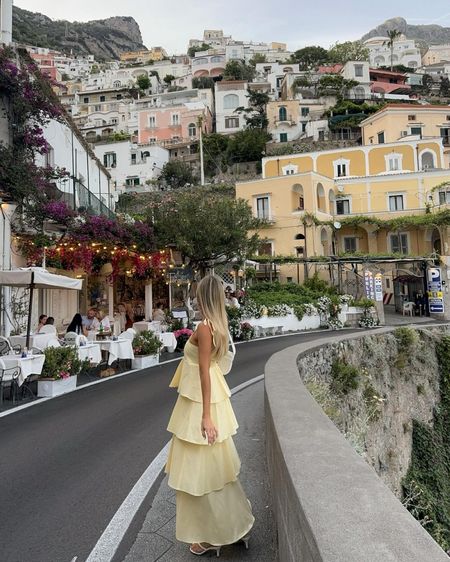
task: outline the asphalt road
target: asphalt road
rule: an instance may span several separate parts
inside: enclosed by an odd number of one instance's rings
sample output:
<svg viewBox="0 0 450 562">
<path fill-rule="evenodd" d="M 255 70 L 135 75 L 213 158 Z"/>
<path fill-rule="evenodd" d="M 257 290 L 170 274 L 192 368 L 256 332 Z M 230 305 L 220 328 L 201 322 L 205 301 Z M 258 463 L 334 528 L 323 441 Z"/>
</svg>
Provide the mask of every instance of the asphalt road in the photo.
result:
<svg viewBox="0 0 450 562">
<path fill-rule="evenodd" d="M 70 562 L 77 556 L 77 562 L 85 560 L 117 509 L 150 463 L 170 438 L 166 428 L 169 416 L 176 399 L 176 391 L 167 387 L 177 364 L 173 362 L 159 367 L 111 380 L 15 413 L 0 419 L 0 562 Z M 237 356 L 232 373 L 226 377 L 231 388 L 263 373 L 265 363 L 274 352 L 302 341 L 328 338 L 328 333 L 294 335 L 251 342 L 237 347 Z"/>
</svg>

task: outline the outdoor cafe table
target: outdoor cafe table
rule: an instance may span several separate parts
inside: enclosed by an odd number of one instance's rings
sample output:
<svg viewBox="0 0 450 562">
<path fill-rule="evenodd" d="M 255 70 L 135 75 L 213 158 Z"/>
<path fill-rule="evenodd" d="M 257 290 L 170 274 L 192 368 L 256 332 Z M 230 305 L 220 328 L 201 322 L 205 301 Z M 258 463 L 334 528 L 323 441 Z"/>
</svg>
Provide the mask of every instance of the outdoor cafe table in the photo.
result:
<svg viewBox="0 0 450 562">
<path fill-rule="evenodd" d="M 87 344 L 77 346 L 77 351 L 79 359 L 83 361 L 84 360 L 88 359 L 91 364 L 99 364 L 102 358 L 101 355 L 101 348 L 99 344 L 91 342 Z"/>
<path fill-rule="evenodd" d="M 45 360 L 45 356 L 41 353 L 36 355 L 30 355 L 26 357 L 21 357 L 21 355 L 3 355 L 1 357 L 6 369 L 20 367 L 20 371 L 18 379 L 18 385 L 21 386 L 28 377 L 33 374 L 37 375 L 41 374 Z M 8 380 L 12 376 L 8 373 L 5 373 L 3 380 Z"/>
<path fill-rule="evenodd" d="M 116 340 L 99 340 L 95 342 L 98 344 L 101 350 L 108 352 L 108 364 L 111 365 L 115 361 L 119 359 L 134 359 L 134 354 L 131 340 L 127 339 L 120 339 Z"/>
<path fill-rule="evenodd" d="M 31 347 L 35 347 L 42 350 L 46 348 L 49 341 L 58 337 L 56 333 L 43 333 L 39 334 L 30 335 L 29 345 L 31 349 Z M 26 345 L 26 335 L 16 335 L 9 338 L 12 347 L 18 346 L 19 344 L 22 350 Z"/>
</svg>

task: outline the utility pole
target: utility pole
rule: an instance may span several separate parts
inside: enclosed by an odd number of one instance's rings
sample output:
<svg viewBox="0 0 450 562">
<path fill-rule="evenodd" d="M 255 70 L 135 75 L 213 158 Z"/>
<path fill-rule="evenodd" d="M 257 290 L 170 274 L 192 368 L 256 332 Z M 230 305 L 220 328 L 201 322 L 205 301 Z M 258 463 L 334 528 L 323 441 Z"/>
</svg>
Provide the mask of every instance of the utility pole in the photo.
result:
<svg viewBox="0 0 450 562">
<path fill-rule="evenodd" d="M 203 133 L 202 129 L 203 121 L 203 115 L 202 115 L 198 117 L 199 135 L 199 139 L 200 161 L 200 170 L 201 186 L 205 186 L 204 167 L 203 144 Z"/>
</svg>

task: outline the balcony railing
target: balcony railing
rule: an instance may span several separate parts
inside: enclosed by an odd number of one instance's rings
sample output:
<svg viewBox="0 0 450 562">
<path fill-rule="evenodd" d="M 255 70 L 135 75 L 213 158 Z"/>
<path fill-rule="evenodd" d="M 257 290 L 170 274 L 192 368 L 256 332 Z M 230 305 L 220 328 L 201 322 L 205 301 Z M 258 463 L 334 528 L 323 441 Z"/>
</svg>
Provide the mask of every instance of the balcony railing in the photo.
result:
<svg viewBox="0 0 450 562">
<path fill-rule="evenodd" d="M 75 181 L 75 185 L 73 185 L 73 181 L 71 178 L 70 183 L 71 191 L 61 191 L 61 199 L 66 202 L 69 207 L 74 210 L 78 210 L 82 209 L 89 214 L 98 215 L 102 215 L 112 219 L 116 214 L 108 208 L 106 204 L 102 201 L 83 184 L 78 180 Z"/>
</svg>

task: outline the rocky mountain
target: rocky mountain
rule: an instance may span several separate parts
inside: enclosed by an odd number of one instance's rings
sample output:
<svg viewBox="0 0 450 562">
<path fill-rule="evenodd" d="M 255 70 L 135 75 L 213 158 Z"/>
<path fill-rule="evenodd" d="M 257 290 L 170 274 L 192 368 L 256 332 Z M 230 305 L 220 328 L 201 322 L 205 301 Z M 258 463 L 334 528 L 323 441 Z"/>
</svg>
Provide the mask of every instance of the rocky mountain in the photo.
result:
<svg viewBox="0 0 450 562">
<path fill-rule="evenodd" d="M 42 47 L 49 47 L 64 52 L 72 52 L 76 54 L 93 54 L 97 60 L 105 60 L 118 59 L 121 53 L 145 48 L 142 42 L 142 38 L 139 26 L 133 17 L 114 17 L 82 23 L 59 20 L 54 21 L 45 15 L 24 10 L 14 6 L 13 11 L 13 40 L 17 42 Z"/>
<path fill-rule="evenodd" d="M 450 28 L 434 24 L 424 25 L 411 25 L 402 17 L 396 17 L 387 20 L 375 28 L 362 37 L 363 41 L 375 36 L 386 36 L 389 30 L 397 29 L 409 39 L 415 39 L 420 45 L 446 44 L 450 44 Z"/>
</svg>

